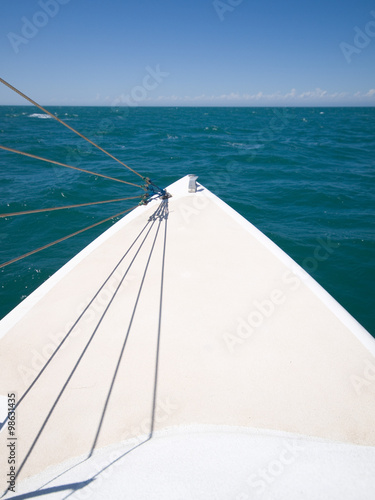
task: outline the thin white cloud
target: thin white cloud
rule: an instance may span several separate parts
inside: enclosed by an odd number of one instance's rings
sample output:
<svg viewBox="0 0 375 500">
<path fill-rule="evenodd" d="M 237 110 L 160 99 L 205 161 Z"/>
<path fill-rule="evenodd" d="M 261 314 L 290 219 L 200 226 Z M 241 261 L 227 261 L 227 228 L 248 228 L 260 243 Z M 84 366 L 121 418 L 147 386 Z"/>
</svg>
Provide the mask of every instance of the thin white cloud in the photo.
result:
<svg viewBox="0 0 375 500">
<path fill-rule="evenodd" d="M 305 104 L 309 103 L 314 104 L 333 104 L 337 102 L 349 102 L 365 102 L 371 105 L 375 104 L 375 88 L 365 92 L 358 91 L 354 93 L 342 92 L 329 92 L 320 88 L 299 92 L 294 87 L 291 90 L 285 93 L 278 91 L 268 94 L 261 91 L 253 94 L 233 92 L 226 94 L 208 96 L 204 94 L 193 96 L 179 96 L 175 95 L 169 96 L 159 96 L 155 99 L 150 98 L 146 101 L 170 102 L 183 104 L 218 104 L 261 104 Z"/>
<path fill-rule="evenodd" d="M 199 94 L 201 95 L 186 95 L 180 96 L 176 94 L 170 95 L 148 96 L 141 100 L 134 102 L 127 96 L 121 95 L 114 99 L 109 96 L 103 98 L 99 95 L 96 96 L 95 102 L 101 101 L 106 104 L 110 101 L 113 106 L 120 105 L 140 106 L 145 105 L 190 105 L 194 106 L 215 105 L 240 106 L 283 105 L 287 106 L 310 105 L 355 105 L 356 103 L 362 105 L 375 105 L 375 88 L 364 91 L 359 91 L 351 93 L 347 92 L 331 92 L 318 88 L 301 92 L 294 88 L 289 91 L 284 93 L 279 90 L 272 93 L 267 93 L 260 91 L 252 94 L 248 93 L 231 92 L 227 94 L 213 95 Z"/>
<path fill-rule="evenodd" d="M 323 98 L 328 95 L 327 91 L 323 90 L 319 88 L 317 88 L 314 90 L 301 93 L 299 97 L 302 99 L 309 98 L 315 99 L 318 98 Z"/>
</svg>

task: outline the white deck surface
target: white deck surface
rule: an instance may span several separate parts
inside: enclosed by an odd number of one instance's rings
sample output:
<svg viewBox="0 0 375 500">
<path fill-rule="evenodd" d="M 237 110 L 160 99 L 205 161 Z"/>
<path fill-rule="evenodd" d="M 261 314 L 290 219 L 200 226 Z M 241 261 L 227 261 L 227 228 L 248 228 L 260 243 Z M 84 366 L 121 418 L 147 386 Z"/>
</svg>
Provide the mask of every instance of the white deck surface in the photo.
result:
<svg viewBox="0 0 375 500">
<path fill-rule="evenodd" d="M 265 236 L 203 187 L 195 194 L 187 194 L 187 177 L 169 187 L 168 217 L 149 219 L 160 206 L 159 200 L 139 208 L 113 226 L 53 276 L 0 323 L 0 396 L 15 392 L 20 403 L 17 409 L 17 493 L 24 498 L 67 498 L 118 498 L 193 499 L 304 498 L 371 499 L 375 497 L 375 340 L 311 278 Z M 5 491 L 7 465 L 7 426 L 0 434 L 0 481 Z M 133 447 L 146 440 L 152 431 L 152 437 L 100 473 L 102 463 L 108 464 Z M 5 400 L 0 398 L 0 412 Z"/>
</svg>

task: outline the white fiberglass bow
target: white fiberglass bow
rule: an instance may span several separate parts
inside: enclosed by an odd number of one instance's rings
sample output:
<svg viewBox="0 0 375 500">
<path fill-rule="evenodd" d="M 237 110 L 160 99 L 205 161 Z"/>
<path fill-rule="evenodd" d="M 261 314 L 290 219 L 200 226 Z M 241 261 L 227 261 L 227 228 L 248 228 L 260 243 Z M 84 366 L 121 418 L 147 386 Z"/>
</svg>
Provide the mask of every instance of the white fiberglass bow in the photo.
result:
<svg viewBox="0 0 375 500">
<path fill-rule="evenodd" d="M 173 197 L 137 208 L 91 243 L 0 322 L 0 390 L 4 423 L 0 436 L 0 479 L 4 492 L 15 478 L 15 495 L 8 490 L 7 497 L 34 498 L 230 499 L 373 499 L 375 494 L 375 341 L 354 319 L 297 264 L 251 224 L 201 185 L 195 193 L 187 176 L 166 189 Z M 15 434 L 11 437 L 7 415 L 9 394 L 15 394 Z M 16 458 L 13 473 L 8 459 L 12 450 Z"/>
</svg>

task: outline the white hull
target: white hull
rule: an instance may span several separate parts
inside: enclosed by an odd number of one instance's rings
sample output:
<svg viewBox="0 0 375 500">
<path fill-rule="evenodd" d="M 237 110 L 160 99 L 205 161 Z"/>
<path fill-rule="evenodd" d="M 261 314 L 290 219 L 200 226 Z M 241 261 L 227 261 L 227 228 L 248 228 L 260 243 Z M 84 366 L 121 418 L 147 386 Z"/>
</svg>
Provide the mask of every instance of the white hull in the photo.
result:
<svg viewBox="0 0 375 500">
<path fill-rule="evenodd" d="M 38 289 L 0 323 L 0 395 L 15 392 L 20 403 L 16 413 L 18 425 L 17 461 L 20 470 L 16 490 L 20 494 L 46 488 L 43 498 L 64 498 L 70 493 L 77 498 L 203 498 L 244 500 L 248 498 L 374 498 L 375 476 L 367 471 L 375 465 L 375 340 L 299 266 L 251 224 L 203 187 L 194 194 L 187 194 L 187 177 L 167 188 L 172 197 L 161 211 L 159 200 L 135 210 L 104 233 Z M 6 449 L 7 427 L 0 434 L 0 450 Z M 6 454 L 0 454 L 0 470 L 8 470 Z M 103 464 L 113 463 L 100 474 Z"/>
</svg>

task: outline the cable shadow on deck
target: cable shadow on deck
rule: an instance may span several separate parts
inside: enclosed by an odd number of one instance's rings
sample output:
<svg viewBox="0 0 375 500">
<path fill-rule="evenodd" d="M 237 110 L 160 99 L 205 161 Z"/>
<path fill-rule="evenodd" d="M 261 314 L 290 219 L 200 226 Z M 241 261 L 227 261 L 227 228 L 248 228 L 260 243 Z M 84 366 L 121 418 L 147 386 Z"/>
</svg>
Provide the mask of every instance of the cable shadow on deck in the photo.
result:
<svg viewBox="0 0 375 500">
<path fill-rule="evenodd" d="M 169 213 L 168 202 L 166 201 L 164 206 L 164 210 L 163 214 L 158 215 L 160 224 L 164 220 L 165 225 L 164 230 L 163 247 L 161 269 L 160 287 L 159 304 L 155 360 L 154 377 L 152 399 L 152 404 L 149 435 L 144 440 L 122 454 L 93 475 L 87 480 L 89 484 L 95 485 L 93 481 L 97 478 L 104 472 L 122 460 L 123 458 L 136 449 L 145 444 L 152 439 L 155 427 L 155 418 L 158 380 L 160 347 L 161 343 L 161 335 L 164 288 L 165 264 L 167 236 L 167 227 Z M 124 340 L 123 348 L 120 355 L 103 410 L 98 429 L 90 454 L 88 458 L 92 456 L 97 442 L 104 419 L 106 411 L 118 371 L 119 365 L 121 361 L 137 305 L 149 262 L 152 254 L 153 247 L 150 254 L 137 298 L 128 330 Z M 75 493 L 72 492 L 62 499 L 66 500 Z M 157 234 L 154 242 L 155 244 Z"/>
<path fill-rule="evenodd" d="M 46 495 L 50 495 L 55 494 L 62 491 L 68 490 L 72 490 L 75 492 L 88 486 L 94 479 L 89 480 L 75 483 L 71 483 L 63 485 L 47 488 L 43 490 L 37 490 L 30 492 L 13 496 L 10 498 L 13 500 L 23 500 L 40 497 Z M 1 499 L 6 495 L 2 495 Z"/>
<path fill-rule="evenodd" d="M 38 374 L 30 385 L 19 399 L 14 409 L 16 410 L 34 387 L 61 348 L 77 326 L 85 314 L 89 309 L 121 264 L 127 256 L 149 224 L 152 222 L 151 216 L 148 221 L 127 250 L 117 263 L 116 265 L 106 279 L 99 288 L 87 305 L 80 314 L 56 348 Z M 9 419 L 7 418 L 2 422 L 0 424 L 0 432 Z M 154 212 L 157 213 L 160 207 Z"/>
<path fill-rule="evenodd" d="M 101 474 L 121 461 L 126 456 L 136 449 L 150 441 L 154 433 L 158 377 L 162 319 L 164 283 L 165 263 L 167 234 L 168 206 L 167 201 L 159 213 L 154 213 L 153 221 L 159 220 L 159 224 L 147 262 L 134 306 L 132 314 L 122 347 L 112 379 L 103 409 L 95 438 L 90 452 L 88 457 L 69 470 L 80 465 L 91 458 L 94 452 L 105 417 L 108 405 L 113 389 L 129 336 L 144 282 L 151 259 L 160 228 L 163 220 L 165 225 L 164 230 L 163 246 L 161 267 L 160 288 L 158 314 L 157 334 L 153 385 L 152 390 L 152 405 L 150 419 L 150 427 L 149 434 L 140 442 L 130 448 L 86 480 L 86 485 L 83 487 L 89 486 L 91 490 L 95 489 L 95 481 Z M 45 492 L 49 492 L 50 488 L 45 487 L 69 471 L 65 471 L 42 486 L 38 491 L 40 496 Z M 63 499 L 65 500 L 75 494 L 76 489 L 74 489 Z"/>
<path fill-rule="evenodd" d="M 17 479 L 32 453 L 52 414 L 65 391 L 65 390 L 86 353 L 96 333 L 123 282 L 146 240 L 162 209 L 161 204 L 151 216 L 148 221 L 131 246 L 120 260 L 110 275 L 103 284 L 83 312 L 76 321 L 75 323 L 41 371 L 38 376 L 24 394 L 18 404 L 24 399 L 50 363 L 55 355 L 84 314 L 95 299 L 100 291 L 108 281 L 110 277 L 117 268 L 148 226 L 150 226 L 125 272 L 112 297 L 96 325 L 87 343 L 76 362 L 71 372 L 60 391 L 36 436 L 24 458 L 18 468 L 16 478 Z M 4 426 L 7 420 L 4 421 Z"/>
<path fill-rule="evenodd" d="M 104 420 L 105 416 L 115 383 L 123 356 L 133 323 L 146 277 L 158 237 L 161 226 L 163 220 L 167 221 L 168 213 L 168 201 L 164 200 L 160 206 L 161 209 L 159 213 L 154 213 L 154 222 L 158 221 L 157 229 L 154 238 L 139 288 L 126 333 L 120 353 L 112 379 L 108 393 L 105 402 L 98 427 L 89 455 L 91 457 L 97 444 Z M 152 422 L 153 420 L 155 411 L 156 385 L 156 377 L 154 383 L 153 407 Z M 162 277 L 164 273 L 164 260 L 165 248 L 163 254 Z M 161 310 L 159 310 L 159 331 L 160 329 L 160 322 Z M 157 345 L 159 347 L 159 337 Z"/>
</svg>

